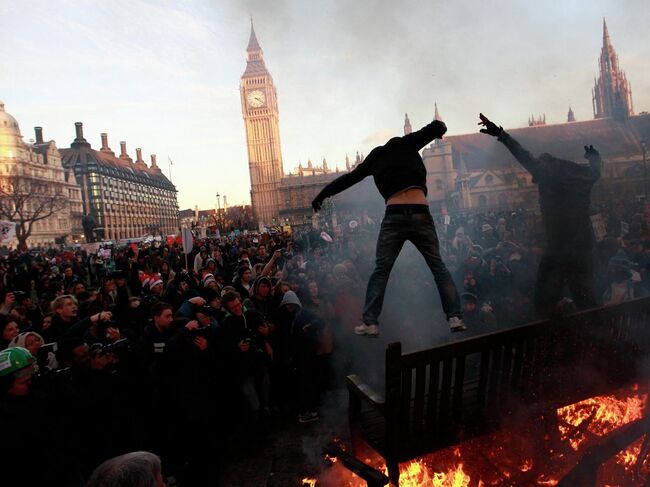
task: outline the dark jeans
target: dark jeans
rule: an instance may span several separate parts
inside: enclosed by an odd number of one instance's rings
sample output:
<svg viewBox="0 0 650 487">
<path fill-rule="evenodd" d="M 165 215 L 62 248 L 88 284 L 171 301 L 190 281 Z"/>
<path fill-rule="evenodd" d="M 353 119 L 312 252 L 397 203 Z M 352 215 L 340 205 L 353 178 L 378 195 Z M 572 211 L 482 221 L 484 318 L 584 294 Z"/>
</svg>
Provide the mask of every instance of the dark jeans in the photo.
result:
<svg viewBox="0 0 650 487">
<path fill-rule="evenodd" d="M 596 301 L 594 296 L 592 256 L 591 247 L 584 248 L 548 251 L 543 255 L 539 266 L 535 288 L 535 309 L 542 316 L 550 316 L 555 312 L 558 302 L 562 299 L 564 285 L 567 285 L 578 310 L 596 307 Z"/>
<path fill-rule="evenodd" d="M 378 238 L 376 252 L 376 266 L 369 280 L 366 295 L 363 317 L 363 322 L 367 324 L 378 324 L 378 318 L 383 305 L 384 295 L 390 272 L 402 248 L 405 241 L 410 240 L 424 258 L 434 277 L 442 303 L 443 310 L 448 318 L 462 316 L 459 295 L 451 276 L 441 258 L 439 252 L 439 243 L 432 217 L 429 212 L 408 214 L 386 214 L 383 220 Z"/>
</svg>

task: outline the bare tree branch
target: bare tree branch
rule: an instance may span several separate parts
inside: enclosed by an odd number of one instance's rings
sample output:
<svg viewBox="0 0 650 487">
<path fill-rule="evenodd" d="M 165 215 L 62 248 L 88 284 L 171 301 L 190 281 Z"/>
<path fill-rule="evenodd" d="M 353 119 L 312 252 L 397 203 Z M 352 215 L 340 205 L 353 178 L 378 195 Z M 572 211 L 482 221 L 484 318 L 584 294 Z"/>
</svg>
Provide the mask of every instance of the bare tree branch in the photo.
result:
<svg viewBox="0 0 650 487">
<path fill-rule="evenodd" d="M 67 208 L 69 204 L 68 198 L 64 194 L 57 191 L 60 187 L 49 185 L 44 181 L 27 176 L 13 176 L 0 177 L 0 217 L 17 223 L 17 236 L 20 246 L 24 248 L 27 240 L 31 234 L 35 222 L 49 218 Z"/>
</svg>

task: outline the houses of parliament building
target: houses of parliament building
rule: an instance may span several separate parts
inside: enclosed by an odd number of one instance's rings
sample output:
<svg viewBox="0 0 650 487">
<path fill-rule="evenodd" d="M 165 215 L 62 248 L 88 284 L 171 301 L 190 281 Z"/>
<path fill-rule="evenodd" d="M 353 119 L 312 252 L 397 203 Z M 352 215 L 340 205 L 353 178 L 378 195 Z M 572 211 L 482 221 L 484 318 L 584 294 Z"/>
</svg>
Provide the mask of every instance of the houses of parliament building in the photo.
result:
<svg viewBox="0 0 650 487">
<path fill-rule="evenodd" d="M 604 199 L 623 194 L 630 194 L 641 197 L 647 189 L 645 166 L 646 141 L 650 140 L 650 113 L 634 114 L 631 89 L 624 72 L 620 69 L 617 55 L 611 42 L 606 24 L 603 19 L 603 40 L 599 63 L 599 72 L 592 93 L 594 119 L 578 122 L 569 106 L 566 123 L 546 125 L 545 116 L 529 119 L 527 127 L 507 130 L 533 154 L 550 153 L 560 158 L 577 161 L 583 160 L 583 145 L 591 144 L 599 150 L 605 162 L 601 180 L 594 189 L 594 197 Z M 264 63 L 263 54 L 252 25 L 247 51 L 247 66 L 241 78 L 240 92 L 248 151 L 252 204 L 255 222 L 266 225 L 285 223 L 300 224 L 311 222 L 312 217 L 311 200 L 325 185 L 340 175 L 338 169 L 332 171 L 324 159 L 321 165 L 300 165 L 294 174 L 284 175 L 280 140 L 277 95 L 273 80 Z M 444 137 L 435 141 L 423 150 L 422 155 L 427 172 L 428 198 L 432 210 L 446 212 L 495 210 L 517 207 L 535 207 L 537 200 L 537 189 L 530 176 L 494 138 L 477 133 Z M 332 198 L 337 210 L 354 209 L 381 209 L 383 202 L 369 177 L 358 184 L 358 190 L 345 192 Z M 346 157 L 345 170 L 349 171 L 364 160 L 358 152 L 353 162 Z M 412 130 L 407 114 L 404 123 L 404 134 Z M 435 118 L 441 119 L 436 105 Z"/>
</svg>

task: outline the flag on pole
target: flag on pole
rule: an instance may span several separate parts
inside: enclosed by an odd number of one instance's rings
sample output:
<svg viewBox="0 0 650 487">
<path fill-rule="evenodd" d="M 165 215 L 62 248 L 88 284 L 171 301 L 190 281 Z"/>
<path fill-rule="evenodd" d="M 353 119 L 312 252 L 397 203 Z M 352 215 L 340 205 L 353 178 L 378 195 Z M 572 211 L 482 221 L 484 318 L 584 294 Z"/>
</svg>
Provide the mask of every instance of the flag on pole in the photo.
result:
<svg viewBox="0 0 650 487">
<path fill-rule="evenodd" d="M 9 221 L 0 221 L 0 243 L 6 244 L 11 242 L 15 236 L 16 232 L 16 223 Z"/>
</svg>

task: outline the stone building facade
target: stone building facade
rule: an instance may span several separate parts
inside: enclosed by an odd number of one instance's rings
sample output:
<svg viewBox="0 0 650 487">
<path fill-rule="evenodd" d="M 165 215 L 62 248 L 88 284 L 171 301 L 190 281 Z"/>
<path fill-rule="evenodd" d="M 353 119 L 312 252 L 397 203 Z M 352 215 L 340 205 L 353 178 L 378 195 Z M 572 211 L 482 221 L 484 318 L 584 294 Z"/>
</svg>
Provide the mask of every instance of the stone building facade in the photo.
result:
<svg viewBox="0 0 650 487">
<path fill-rule="evenodd" d="M 16 181 L 39 188 L 39 193 L 35 198 L 54 196 L 63 201 L 67 198 L 67 203 L 51 207 L 58 209 L 51 216 L 42 220 L 34 221 L 31 234 L 27 240 L 27 245 L 31 247 L 53 245 L 55 240 L 64 239 L 68 244 L 82 239 L 81 221 L 83 213 L 81 194 L 81 189 L 77 183 L 73 174 L 64 167 L 60 153 L 54 141 L 44 141 L 42 127 L 35 127 L 35 142 L 29 144 L 24 142 L 18 123 L 15 118 L 5 111 L 5 105 L 0 101 L 0 184 L 6 187 L 11 181 Z M 38 210 L 38 202 L 27 197 L 23 208 L 28 219 L 34 218 L 34 212 Z"/>
<path fill-rule="evenodd" d="M 61 149 L 64 167 L 72 171 L 81 187 L 84 214 L 86 219 L 92 221 L 96 237 L 111 240 L 118 240 L 142 237 L 148 235 L 165 235 L 177 233 L 179 226 L 177 191 L 174 185 L 166 178 L 157 164 L 156 156 L 152 153 L 150 167 L 143 161 L 141 148 L 136 149 L 137 156 L 134 162 L 127 152 L 126 142 L 120 142 L 120 156 L 116 155 L 109 147 L 107 134 L 101 134 L 101 148 L 95 151 L 84 137 L 82 122 L 75 123 L 76 136 L 69 149 Z"/>
</svg>

